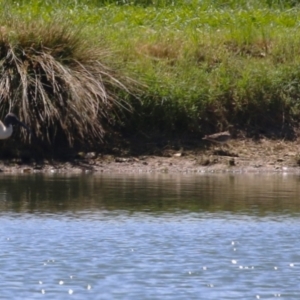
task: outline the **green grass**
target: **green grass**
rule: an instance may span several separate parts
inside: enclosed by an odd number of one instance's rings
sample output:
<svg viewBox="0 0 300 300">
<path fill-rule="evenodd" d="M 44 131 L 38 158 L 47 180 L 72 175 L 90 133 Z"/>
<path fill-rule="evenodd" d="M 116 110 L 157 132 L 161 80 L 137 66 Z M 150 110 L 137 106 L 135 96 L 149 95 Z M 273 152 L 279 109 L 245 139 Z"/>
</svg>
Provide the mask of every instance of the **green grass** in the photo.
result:
<svg viewBox="0 0 300 300">
<path fill-rule="evenodd" d="M 133 114 L 126 111 L 119 116 L 119 130 L 128 134 L 160 135 L 193 133 L 198 135 L 224 129 L 230 124 L 243 129 L 252 129 L 256 131 L 268 131 L 269 127 L 277 129 L 284 135 L 283 127 L 294 128 L 300 119 L 299 97 L 300 93 L 300 35 L 299 31 L 300 11 L 296 1 L 222 1 L 196 0 L 168 1 L 95 1 L 34 1 L 16 1 L 12 4 L 2 1 L 2 18 L 4 26 L 13 17 L 18 17 L 28 23 L 49 22 L 58 18 L 80 30 L 87 40 L 86 47 L 92 49 L 100 44 L 109 49 L 111 54 L 104 59 L 107 66 L 116 66 L 124 75 L 140 82 L 143 88 L 136 93 L 137 97 L 125 96 L 134 109 Z M 119 90 L 120 95 L 124 96 L 124 92 Z"/>
</svg>

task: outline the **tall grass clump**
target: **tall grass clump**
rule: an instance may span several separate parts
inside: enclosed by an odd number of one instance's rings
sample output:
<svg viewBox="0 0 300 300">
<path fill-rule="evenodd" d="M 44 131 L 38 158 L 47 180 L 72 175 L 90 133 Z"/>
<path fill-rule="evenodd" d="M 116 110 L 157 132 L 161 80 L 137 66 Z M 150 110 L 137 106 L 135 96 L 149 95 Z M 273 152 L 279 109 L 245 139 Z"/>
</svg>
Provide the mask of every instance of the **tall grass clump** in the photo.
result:
<svg viewBox="0 0 300 300">
<path fill-rule="evenodd" d="M 57 20 L 46 22 L 41 20 L 26 22 L 19 20 L 7 20 L 0 30 L 0 105 L 2 114 L 13 111 L 27 124 L 31 127 L 35 138 L 49 144 L 66 142 L 69 146 L 75 143 L 79 144 L 94 145 L 102 141 L 108 126 L 114 121 L 116 108 L 130 108 L 120 96 L 129 92 L 126 86 L 126 77 L 119 74 L 117 70 L 107 66 L 105 62 L 110 53 L 102 46 L 84 36 L 81 30 L 68 23 Z"/>
</svg>

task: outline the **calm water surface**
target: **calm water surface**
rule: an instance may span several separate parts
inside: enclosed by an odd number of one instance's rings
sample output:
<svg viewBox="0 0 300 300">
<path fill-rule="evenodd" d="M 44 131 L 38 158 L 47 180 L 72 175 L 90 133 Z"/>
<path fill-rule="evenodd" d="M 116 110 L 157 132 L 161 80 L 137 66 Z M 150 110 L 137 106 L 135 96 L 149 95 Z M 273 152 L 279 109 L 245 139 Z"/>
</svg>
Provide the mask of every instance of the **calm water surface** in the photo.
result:
<svg viewBox="0 0 300 300">
<path fill-rule="evenodd" d="M 45 176 L 16 176 L 0 175 L 0 299 L 173 299 L 300 299 L 300 177 L 291 175 L 161 175 Z"/>
</svg>

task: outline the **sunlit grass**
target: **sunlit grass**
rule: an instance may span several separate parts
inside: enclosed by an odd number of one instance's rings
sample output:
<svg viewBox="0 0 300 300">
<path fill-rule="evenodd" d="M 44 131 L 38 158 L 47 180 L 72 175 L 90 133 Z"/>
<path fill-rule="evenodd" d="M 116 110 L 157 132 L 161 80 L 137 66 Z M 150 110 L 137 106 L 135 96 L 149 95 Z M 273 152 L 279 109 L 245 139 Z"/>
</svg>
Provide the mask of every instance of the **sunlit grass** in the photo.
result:
<svg viewBox="0 0 300 300">
<path fill-rule="evenodd" d="M 211 1 L 207 0 L 196 1 L 167 1 L 43 1 L 32 0 L 15 2 L 14 6 L 3 1 L 2 12 L 4 16 L 19 16 L 28 22 L 39 20 L 50 21 L 58 16 L 71 24 L 79 27 L 89 40 L 87 47 L 93 47 L 101 41 L 113 54 L 105 62 L 115 64 L 127 75 L 139 81 L 144 87 L 139 96 L 140 101 L 131 100 L 135 111 L 122 121 L 123 128 L 128 131 L 171 132 L 183 132 L 202 133 L 206 130 L 214 130 L 223 129 L 230 124 L 246 127 L 262 128 L 266 126 L 283 126 L 294 123 L 300 119 L 299 98 L 300 86 L 299 82 L 300 42 L 299 23 L 300 9 L 295 1 Z"/>
</svg>

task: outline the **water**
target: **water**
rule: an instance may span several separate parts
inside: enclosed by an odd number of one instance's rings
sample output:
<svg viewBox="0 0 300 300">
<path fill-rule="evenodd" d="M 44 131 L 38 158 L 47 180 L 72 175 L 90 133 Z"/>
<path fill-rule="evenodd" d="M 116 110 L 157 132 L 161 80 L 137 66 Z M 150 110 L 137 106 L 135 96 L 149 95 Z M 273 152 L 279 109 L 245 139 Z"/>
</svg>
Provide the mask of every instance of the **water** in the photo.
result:
<svg viewBox="0 0 300 300">
<path fill-rule="evenodd" d="M 200 175 L 196 176 L 174 175 L 164 175 L 46 176 L 0 176 L 0 299 L 179 299 L 299 299 L 300 259 L 300 217 L 299 176 L 288 175 Z"/>
</svg>

